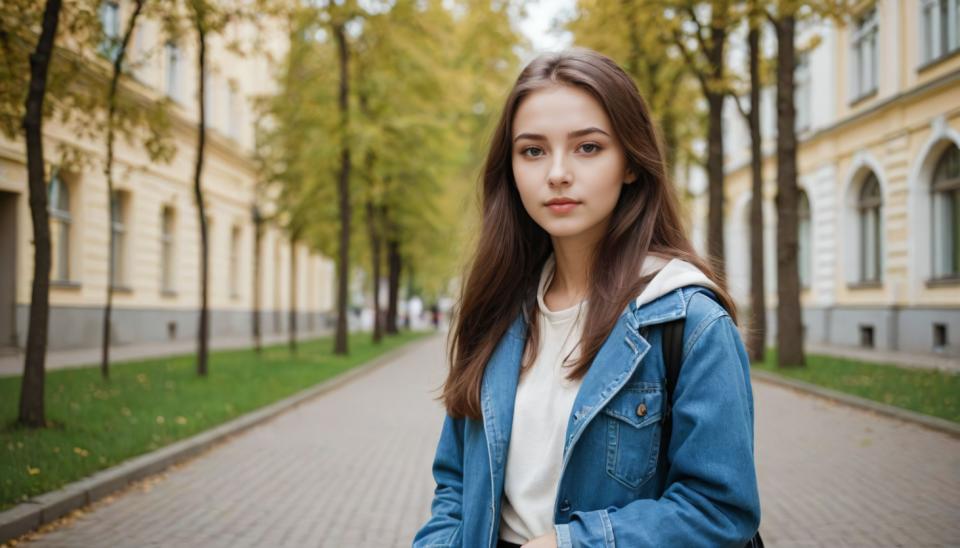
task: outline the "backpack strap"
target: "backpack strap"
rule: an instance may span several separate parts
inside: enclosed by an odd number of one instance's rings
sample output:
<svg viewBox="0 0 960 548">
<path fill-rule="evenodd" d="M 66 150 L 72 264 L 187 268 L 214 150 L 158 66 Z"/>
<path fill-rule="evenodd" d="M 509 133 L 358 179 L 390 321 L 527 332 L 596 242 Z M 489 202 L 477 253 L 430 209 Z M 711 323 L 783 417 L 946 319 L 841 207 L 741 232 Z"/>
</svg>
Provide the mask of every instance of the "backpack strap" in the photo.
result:
<svg viewBox="0 0 960 548">
<path fill-rule="evenodd" d="M 673 395 L 680 372 L 683 346 L 683 336 L 685 317 L 663 324 L 662 331 L 662 350 L 666 373 L 665 384 L 664 405 L 661 441 L 661 452 L 665 457 L 670 441 L 670 436 L 672 429 L 672 417 Z"/>
</svg>

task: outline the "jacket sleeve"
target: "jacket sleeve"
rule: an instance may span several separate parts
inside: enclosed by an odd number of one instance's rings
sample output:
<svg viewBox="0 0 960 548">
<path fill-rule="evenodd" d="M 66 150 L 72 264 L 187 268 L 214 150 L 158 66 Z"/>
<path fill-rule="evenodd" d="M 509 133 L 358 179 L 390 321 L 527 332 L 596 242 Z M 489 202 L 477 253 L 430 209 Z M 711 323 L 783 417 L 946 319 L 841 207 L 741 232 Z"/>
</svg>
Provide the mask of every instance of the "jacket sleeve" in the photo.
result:
<svg viewBox="0 0 960 548">
<path fill-rule="evenodd" d="M 612 507 L 588 512 L 574 512 L 569 523 L 555 525 L 559 548 L 613 546 L 645 547 L 664 546 L 700 547 L 744 546 L 759 527 L 760 510 L 753 452 L 753 404 L 749 372 L 749 361 L 735 326 L 724 310 L 718 309 L 704 318 L 687 337 L 680 375 L 675 388 L 671 436 L 668 454 L 667 486 L 661 498 L 637 500 L 619 508 Z"/>
<path fill-rule="evenodd" d="M 463 445 L 464 423 L 463 419 L 453 419 L 448 416 L 444 420 L 432 469 L 436 485 L 431 506 L 431 517 L 416 534 L 413 543 L 413 548 L 444 547 L 461 546 L 463 479 Z"/>
</svg>

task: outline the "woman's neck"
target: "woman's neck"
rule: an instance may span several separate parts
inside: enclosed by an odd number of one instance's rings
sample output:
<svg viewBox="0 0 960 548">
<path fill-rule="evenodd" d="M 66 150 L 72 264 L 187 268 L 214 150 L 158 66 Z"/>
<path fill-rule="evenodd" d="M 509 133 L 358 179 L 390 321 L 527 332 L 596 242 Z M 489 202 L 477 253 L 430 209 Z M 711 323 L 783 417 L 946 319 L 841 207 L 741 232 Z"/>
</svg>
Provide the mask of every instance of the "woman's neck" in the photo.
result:
<svg viewBox="0 0 960 548">
<path fill-rule="evenodd" d="M 595 244 L 581 239 L 575 241 L 553 238 L 553 247 L 556 264 L 552 281 L 546 290 L 544 296 L 545 304 L 552 310 L 559 310 L 574 306 L 587 298 L 589 291 L 589 272 Z"/>
</svg>

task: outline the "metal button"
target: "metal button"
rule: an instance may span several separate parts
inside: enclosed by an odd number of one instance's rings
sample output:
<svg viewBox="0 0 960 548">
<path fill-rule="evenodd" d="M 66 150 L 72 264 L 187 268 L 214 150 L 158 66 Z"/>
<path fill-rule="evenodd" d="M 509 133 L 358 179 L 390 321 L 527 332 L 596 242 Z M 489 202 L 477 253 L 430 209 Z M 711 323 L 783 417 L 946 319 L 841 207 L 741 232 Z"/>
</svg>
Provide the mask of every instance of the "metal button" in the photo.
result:
<svg viewBox="0 0 960 548">
<path fill-rule="evenodd" d="M 636 412 L 638 416 L 642 417 L 646 415 L 647 411 L 647 406 L 643 403 L 641 403 L 637 408 Z"/>
</svg>

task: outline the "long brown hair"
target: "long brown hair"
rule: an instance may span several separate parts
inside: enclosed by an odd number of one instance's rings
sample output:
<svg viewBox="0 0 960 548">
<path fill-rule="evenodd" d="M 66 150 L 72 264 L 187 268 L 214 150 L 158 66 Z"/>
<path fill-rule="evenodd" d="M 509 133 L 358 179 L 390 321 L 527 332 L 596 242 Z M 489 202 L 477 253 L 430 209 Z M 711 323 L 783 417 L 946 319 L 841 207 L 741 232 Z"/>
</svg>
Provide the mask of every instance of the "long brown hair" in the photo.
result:
<svg viewBox="0 0 960 548">
<path fill-rule="evenodd" d="M 512 173 L 512 122 L 522 100 L 534 91 L 557 85 L 575 86 L 590 93 L 604 108 L 625 151 L 628 167 L 638 180 L 623 186 L 606 232 L 595 249 L 590 270 L 588 301 L 579 357 L 570 368 L 568 379 L 581 379 L 630 300 L 637 297 L 654 275 L 640 277 L 640 269 L 647 254 L 682 259 L 696 266 L 721 289 L 714 291 L 735 322 L 736 310 L 720 276 L 694 250 L 683 229 L 677 198 L 668 178 L 661 143 L 647 107 L 631 78 L 614 61 L 595 51 L 579 48 L 537 57 L 524 68 L 509 95 L 491 140 L 482 177 L 481 199 L 482 225 L 476 253 L 469 265 L 451 332 L 449 351 L 450 368 L 441 397 L 450 417 L 481 418 L 480 392 L 484 370 L 497 344 L 519 314 L 523 313 L 528 329 L 524 364 L 533 364 L 538 346 L 536 291 L 542 267 L 553 250 L 549 235 L 525 212 Z"/>
</svg>

